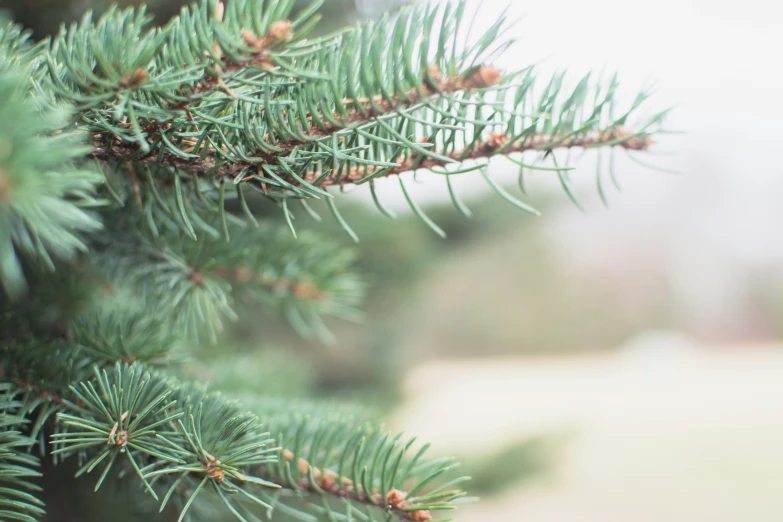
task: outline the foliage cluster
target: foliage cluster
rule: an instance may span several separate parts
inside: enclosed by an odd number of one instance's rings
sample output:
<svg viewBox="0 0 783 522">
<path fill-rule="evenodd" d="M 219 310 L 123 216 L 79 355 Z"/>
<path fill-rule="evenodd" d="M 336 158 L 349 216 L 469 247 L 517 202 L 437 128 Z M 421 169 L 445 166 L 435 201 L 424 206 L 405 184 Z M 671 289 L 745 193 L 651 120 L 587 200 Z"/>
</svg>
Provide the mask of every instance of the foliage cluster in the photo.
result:
<svg viewBox="0 0 783 522">
<path fill-rule="evenodd" d="M 216 346 L 227 322 L 260 305 L 281 310 L 300 335 L 329 340 L 328 319 L 356 319 L 365 283 L 352 267 L 352 253 L 298 227 L 297 215 L 329 213 L 350 238 L 359 239 L 337 205 L 340 190 L 366 184 L 380 212 L 393 218 L 375 187 L 379 178 L 396 178 L 415 215 L 438 236 L 446 233 L 409 195 L 407 171 L 425 171 L 442 178 L 458 211 L 471 214 L 452 186 L 452 176 L 476 175 L 505 201 L 532 215 L 538 212 L 494 181 L 487 170 L 489 159 L 500 157 L 519 165 L 521 187 L 531 169 L 551 172 L 577 206 L 562 151 L 593 148 L 636 153 L 649 149 L 666 113 L 635 121 L 646 92 L 624 108 L 617 102 L 617 77 L 595 82 L 589 74 L 567 89 L 564 73 L 542 81 L 531 67 L 504 73 L 491 60 L 511 46 L 503 18 L 481 35 L 471 35 L 464 2 L 422 6 L 318 37 L 319 2 L 297 11 L 293 0 L 202 0 L 161 26 L 153 26 L 144 8 L 111 9 L 95 20 L 91 14 L 38 44 L 13 23 L 0 29 L 0 281 L 3 291 L 0 337 L 3 396 L 0 406 L 0 513 L 4 519 L 35 521 L 44 513 L 34 480 L 39 458 L 76 462 L 78 475 L 94 475 L 96 491 L 116 480 L 139 487 L 162 513 L 173 512 L 178 521 L 203 519 L 216 503 L 238 520 L 253 521 L 279 512 L 305 521 L 399 519 L 423 522 L 467 499 L 452 459 L 427 459 L 423 447 L 337 404 L 222 394 L 180 376 L 179 364 L 198 345 Z M 260 199 L 279 207 L 285 228 L 257 220 Z M 605 196 L 604 178 L 598 171 L 598 189 Z"/>
</svg>

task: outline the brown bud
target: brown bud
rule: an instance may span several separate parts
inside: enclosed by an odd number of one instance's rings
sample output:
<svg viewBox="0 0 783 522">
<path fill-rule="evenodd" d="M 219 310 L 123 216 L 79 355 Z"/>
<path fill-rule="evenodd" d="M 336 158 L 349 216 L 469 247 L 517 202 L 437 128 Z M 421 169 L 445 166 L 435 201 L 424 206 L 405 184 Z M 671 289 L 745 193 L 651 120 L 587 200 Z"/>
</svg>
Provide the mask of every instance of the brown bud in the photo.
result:
<svg viewBox="0 0 783 522">
<path fill-rule="evenodd" d="M 263 49 L 263 39 L 259 37 L 253 33 L 247 30 L 243 30 L 242 35 L 245 42 L 248 46 L 260 51 Z"/>
<path fill-rule="evenodd" d="M 206 283 L 207 279 L 205 276 L 198 272 L 194 271 L 193 270 L 190 277 L 190 281 L 197 287 L 201 287 Z"/>
<path fill-rule="evenodd" d="M 234 278 L 239 282 L 248 282 L 252 280 L 253 276 L 253 272 L 246 267 L 242 266 L 236 268 L 234 274 Z"/>
<path fill-rule="evenodd" d="M 428 510 L 417 510 L 419 511 L 410 512 L 408 518 L 415 522 L 427 522 L 432 520 L 432 516 Z"/>
<path fill-rule="evenodd" d="M 505 134 L 499 133 L 490 133 L 487 143 L 492 149 L 498 149 L 504 146 L 508 142 L 508 138 Z"/>
<path fill-rule="evenodd" d="M 225 477 L 225 471 L 218 467 L 210 466 L 206 468 L 206 474 L 211 478 L 218 482 L 222 482 Z"/>
<path fill-rule="evenodd" d="M 118 433 L 113 444 L 118 447 L 126 446 L 129 441 L 130 437 L 128 432 L 123 430 Z"/>
<path fill-rule="evenodd" d="M 335 487 L 335 483 L 334 479 L 329 476 L 325 475 L 320 478 L 319 482 L 319 486 L 326 491 L 330 491 Z"/>
<path fill-rule="evenodd" d="M 122 89 L 136 88 L 142 85 L 148 78 L 148 74 L 146 70 L 142 69 L 136 69 L 128 74 L 120 80 L 119 87 Z"/>
<path fill-rule="evenodd" d="M 272 23 L 269 29 L 267 37 L 270 41 L 270 43 L 283 42 L 288 42 L 292 40 L 293 36 L 293 23 L 289 20 L 280 20 Z"/>
<path fill-rule="evenodd" d="M 295 297 L 303 299 L 312 300 L 318 300 L 322 295 L 321 291 L 314 285 L 310 283 L 297 283 L 291 286 L 291 292 Z"/>
<path fill-rule="evenodd" d="M 485 88 L 493 86 L 499 82 L 502 72 L 500 69 L 493 66 L 481 65 L 463 81 L 463 87 L 470 89 L 479 88 Z"/>
<path fill-rule="evenodd" d="M 428 73 L 431 78 L 436 82 L 440 82 L 442 78 L 442 74 L 440 70 L 437 66 L 433 64 L 429 64 L 427 68 Z"/>
<path fill-rule="evenodd" d="M 407 493 L 395 489 L 391 489 L 386 496 L 386 503 L 393 508 L 396 509 L 400 508 L 405 501 Z"/>
</svg>

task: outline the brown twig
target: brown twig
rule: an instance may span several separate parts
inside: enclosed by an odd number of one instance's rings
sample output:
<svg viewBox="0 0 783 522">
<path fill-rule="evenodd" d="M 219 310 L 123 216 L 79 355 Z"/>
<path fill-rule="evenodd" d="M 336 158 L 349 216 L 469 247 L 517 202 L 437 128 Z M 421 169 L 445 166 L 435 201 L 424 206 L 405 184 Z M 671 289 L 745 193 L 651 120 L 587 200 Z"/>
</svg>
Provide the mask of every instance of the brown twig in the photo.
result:
<svg viewBox="0 0 783 522">
<path fill-rule="evenodd" d="M 429 98 L 490 87 L 500 82 L 502 72 L 494 66 L 482 65 L 466 75 L 446 78 L 433 66 L 427 68 L 422 87 L 387 98 L 379 95 L 369 98 L 341 100 L 343 104 L 352 107 L 343 115 L 336 114 L 331 121 L 315 121 L 312 115 L 308 117 L 310 132 L 305 140 L 280 141 L 276 145 L 282 151 L 275 153 L 259 153 L 248 161 L 238 161 L 217 166 L 217 151 L 194 150 L 199 142 L 193 138 L 182 140 L 185 152 L 201 155 L 195 159 L 184 159 L 165 150 L 160 154 L 152 152 L 142 157 L 138 156 L 138 145 L 127 142 L 116 143 L 113 136 L 95 134 L 93 157 L 101 161 L 131 161 L 155 163 L 163 166 L 192 173 L 197 176 L 208 174 L 220 177 L 234 177 L 245 169 L 255 173 L 261 164 L 275 164 L 297 147 L 310 145 L 313 139 L 330 137 L 339 132 L 373 121 L 382 115 L 412 107 Z M 451 158 L 451 162 L 425 155 L 413 154 L 399 162 L 399 166 L 389 168 L 355 167 L 348 171 L 333 172 L 323 177 L 322 172 L 314 171 L 304 176 L 306 182 L 324 187 L 353 184 L 381 170 L 379 176 L 388 177 L 419 169 L 428 170 L 439 167 L 445 168 L 449 163 L 483 159 L 498 155 L 506 155 L 531 151 L 551 151 L 555 149 L 587 148 L 602 145 L 618 146 L 627 150 L 647 150 L 653 141 L 646 135 L 634 135 L 622 128 L 609 128 L 565 139 L 555 135 L 538 134 L 509 144 L 505 135 L 491 134 L 486 141 L 477 141 L 464 150 L 449 152 L 439 151 L 438 156 Z M 265 36 L 257 36 L 245 30 L 242 37 L 255 54 L 249 62 L 264 67 L 272 66 L 267 52 L 278 43 L 290 40 L 292 28 L 290 21 L 279 21 L 272 25 Z M 226 83 L 218 66 L 218 76 L 205 78 L 193 91 L 190 99 L 178 106 L 187 116 L 189 124 L 196 125 L 189 106 L 204 92 L 221 89 L 236 99 L 236 95 Z M 163 129 L 170 131 L 170 124 L 149 126 L 151 141 Z M 225 63 L 227 71 L 242 69 L 246 64 Z M 138 182 L 134 173 L 130 171 L 133 186 L 136 193 Z M 222 56 L 222 51 L 215 41 L 215 56 Z M 222 15 L 222 2 L 218 2 L 218 16 Z M 201 147 L 213 147 L 202 141 Z M 296 187 L 297 182 L 291 178 L 290 183 Z M 267 186 L 260 182 L 265 194 Z M 254 179 L 249 175 L 243 181 Z M 106 145 L 114 141 L 112 148 Z"/>
<path fill-rule="evenodd" d="M 480 160 L 499 155 L 507 155 L 532 151 L 551 151 L 557 149 L 588 148 L 612 143 L 627 150 L 647 150 L 652 143 L 650 136 L 635 137 L 627 131 L 621 129 L 613 131 L 600 132 L 590 136 L 577 137 L 552 145 L 560 141 L 559 136 L 539 135 L 510 144 L 504 140 L 505 136 L 491 135 L 487 141 L 477 141 L 470 149 L 447 153 L 438 154 L 450 158 L 457 163 L 472 160 Z M 389 177 L 413 170 L 430 170 L 437 167 L 445 167 L 451 163 L 437 158 L 414 155 L 401 162 L 399 166 L 386 169 L 357 167 L 342 173 L 335 172 L 320 180 L 319 184 L 323 186 L 346 185 L 355 183 L 380 170 L 384 170 L 382 177 Z M 309 173 L 306 181 L 313 184 L 320 176 L 320 172 Z"/>
<path fill-rule="evenodd" d="M 427 510 L 410 509 L 412 504 L 407 498 L 407 493 L 393 488 L 386 492 L 375 490 L 369 493 L 365 491 L 362 486 L 328 469 L 320 469 L 311 465 L 306 459 L 301 458 L 297 459 L 297 467 L 300 473 L 306 477 L 311 474 L 315 480 L 315 488 L 308 478 L 300 478 L 295 485 L 292 484 L 288 487 L 296 487 L 301 490 L 313 493 L 321 492 L 362 503 L 376 506 L 382 509 L 387 509 L 394 513 L 400 518 L 414 522 L 426 522 L 432 519 L 431 513 Z M 282 450 L 282 458 L 289 462 L 294 461 L 294 454 L 288 450 Z M 263 466 L 259 473 L 264 474 Z"/>
<path fill-rule="evenodd" d="M 223 266 L 219 266 L 212 270 L 212 273 L 219 277 L 238 283 L 256 283 L 265 286 L 271 290 L 278 292 L 286 292 L 299 299 L 311 301 L 323 301 L 329 299 L 329 294 L 319 288 L 315 284 L 305 281 L 295 281 L 285 278 L 274 278 L 262 273 L 255 272 L 244 266 L 233 267 Z"/>
<path fill-rule="evenodd" d="M 36 395 L 42 399 L 49 401 L 69 409 L 73 409 L 73 404 L 67 401 L 57 394 L 47 391 L 21 378 L 7 374 L 5 367 L 0 366 L 0 377 L 3 377 L 18 387 L 29 391 Z M 77 406 L 84 406 L 81 404 L 77 404 Z"/>
<path fill-rule="evenodd" d="M 479 160 L 498 155 L 507 155 L 532 151 L 550 151 L 560 149 L 585 148 L 611 144 L 627 150 L 645 151 L 654 143 L 649 136 L 635 136 L 623 129 L 599 131 L 592 135 L 560 141 L 557 136 L 539 135 L 510 144 L 501 142 L 491 136 L 488 140 L 474 143 L 470 149 L 447 153 L 440 152 L 440 156 L 446 156 L 458 163 L 470 160 Z M 258 168 L 259 163 L 240 162 L 217 166 L 213 157 L 190 161 L 165 154 L 160 162 L 156 156 L 150 156 L 136 160 L 143 162 L 152 162 L 175 169 L 187 171 L 195 175 L 208 174 L 219 177 L 233 177 L 246 168 L 254 169 Z M 308 173 L 305 179 L 309 184 L 317 181 L 320 187 L 339 186 L 353 184 L 381 169 L 357 167 L 340 174 L 336 172 L 321 178 L 322 173 L 317 171 Z M 450 162 L 435 158 L 414 155 L 401 162 L 399 166 L 388 168 L 378 177 L 389 177 L 413 170 L 428 170 L 439 167 L 446 167 Z M 115 145 L 109 154 L 104 147 L 98 147 L 93 156 L 104 161 L 111 159 L 125 161 L 136 152 L 132 147 L 126 146 L 127 156 L 111 157 L 111 153 L 115 153 L 123 147 Z M 272 164 L 277 158 L 271 156 L 258 158 Z M 295 186 L 295 180 L 289 180 Z"/>
</svg>

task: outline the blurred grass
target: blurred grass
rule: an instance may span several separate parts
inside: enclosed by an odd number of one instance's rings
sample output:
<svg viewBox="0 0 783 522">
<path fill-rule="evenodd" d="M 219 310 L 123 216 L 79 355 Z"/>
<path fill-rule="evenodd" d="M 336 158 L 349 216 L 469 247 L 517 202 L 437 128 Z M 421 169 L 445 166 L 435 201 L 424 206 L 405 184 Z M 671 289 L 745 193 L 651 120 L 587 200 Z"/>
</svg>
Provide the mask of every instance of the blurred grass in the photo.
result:
<svg viewBox="0 0 783 522">
<path fill-rule="evenodd" d="M 554 438 L 543 436 L 538 437 L 524 438 L 515 441 L 486 456 L 478 458 L 474 456 L 467 455 L 460 458 L 461 465 L 457 474 L 471 476 L 471 481 L 467 483 L 466 487 L 471 495 L 484 496 L 491 496 L 500 494 L 510 489 L 516 489 L 534 479 L 540 479 L 551 467 L 556 454 L 557 446 Z"/>
</svg>

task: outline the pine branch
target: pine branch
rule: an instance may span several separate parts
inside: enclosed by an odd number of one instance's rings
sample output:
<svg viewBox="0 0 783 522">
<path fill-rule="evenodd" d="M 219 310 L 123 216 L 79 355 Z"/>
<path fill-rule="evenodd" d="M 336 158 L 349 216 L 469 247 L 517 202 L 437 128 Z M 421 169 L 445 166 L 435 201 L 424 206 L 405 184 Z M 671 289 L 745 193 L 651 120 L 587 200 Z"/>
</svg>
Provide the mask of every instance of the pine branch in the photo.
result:
<svg viewBox="0 0 783 522">
<path fill-rule="evenodd" d="M 109 282 L 120 291 L 130 289 L 143 303 L 155 303 L 157 317 L 177 333 L 186 332 L 190 338 L 215 341 L 226 320 L 237 320 L 242 309 L 260 305 L 280 309 L 299 334 L 328 342 L 332 338 L 323 321 L 330 316 L 354 321 L 358 316 L 357 308 L 364 295 L 364 284 L 361 278 L 351 272 L 353 253 L 307 232 L 294 238 L 290 232 L 265 224 L 253 228 L 231 220 L 228 214 L 225 222 L 208 216 L 200 222 L 205 231 L 198 243 L 183 236 L 177 223 L 164 224 L 172 217 L 158 217 L 159 229 L 152 231 L 146 226 L 145 217 L 130 210 L 111 218 L 106 232 L 97 239 L 94 267 L 107 276 Z"/>
<path fill-rule="evenodd" d="M 275 150 L 263 151 L 244 160 L 238 157 L 223 167 L 217 165 L 215 147 L 208 148 L 208 156 L 200 158 L 183 159 L 182 155 L 165 152 L 161 155 L 139 155 L 139 148 L 131 144 L 114 144 L 113 137 L 102 134 L 95 135 L 93 158 L 106 162 L 117 161 L 151 162 L 185 170 L 195 174 L 209 174 L 213 176 L 232 176 L 246 168 L 255 167 L 262 162 L 271 163 L 299 148 L 311 145 L 313 141 L 365 127 L 383 116 L 419 107 L 428 100 L 448 94 L 465 93 L 494 86 L 500 80 L 500 71 L 490 66 L 483 66 L 473 70 L 465 77 L 457 77 L 441 80 L 435 66 L 430 66 L 430 71 L 421 78 L 419 87 L 406 93 L 389 95 L 388 99 L 380 95 L 374 95 L 371 102 L 366 96 L 355 99 L 345 98 L 336 103 L 341 107 L 330 108 L 334 112 L 327 121 L 324 116 L 312 112 L 295 114 L 296 118 L 307 122 L 309 129 L 304 129 L 276 144 Z M 218 85 L 216 80 L 207 80 L 199 92 L 214 90 Z M 191 140 L 193 147 L 185 150 L 189 155 L 199 151 L 194 148 L 199 140 Z M 149 141 L 156 141 L 154 134 L 162 131 L 160 126 L 149 129 L 153 134 Z M 187 103 L 183 108 L 191 122 L 195 122 Z M 288 120 L 290 111 L 284 110 L 281 117 Z M 223 153 L 231 152 L 225 144 L 221 149 Z M 288 26 L 290 22 L 277 22 Z M 222 90 L 228 89 L 224 81 Z M 232 95 L 230 88 L 226 94 Z"/>
<path fill-rule="evenodd" d="M 527 140 L 521 139 L 511 143 L 504 134 L 491 134 L 487 141 L 475 141 L 470 148 L 454 152 L 436 151 L 434 154 L 445 159 L 423 156 L 414 156 L 393 167 L 378 167 L 367 169 L 360 167 L 352 167 L 347 173 L 315 171 L 308 173 L 305 182 L 323 187 L 338 186 L 361 183 L 369 175 L 378 174 L 382 177 L 389 177 L 416 170 L 428 170 L 473 160 L 489 159 L 497 155 L 507 156 L 516 153 L 523 153 L 532 151 L 543 152 L 550 152 L 557 149 L 588 148 L 607 146 L 617 146 L 625 150 L 640 151 L 647 151 L 654 142 L 650 136 L 633 134 L 623 129 L 617 129 L 590 136 L 573 137 L 565 140 L 558 136 L 539 135 Z M 219 167 L 209 160 L 191 163 L 174 159 L 164 159 L 163 164 L 174 168 L 186 170 L 194 174 L 207 174 L 217 177 L 234 177 L 237 173 L 252 167 L 251 163 L 241 163 Z M 159 164 L 157 158 L 147 158 L 140 161 Z M 108 157 L 100 158 L 100 148 L 97 148 L 94 157 L 108 161 Z M 294 181 L 292 185 L 298 188 L 306 187 L 300 182 Z M 247 175 L 239 181 L 248 181 L 253 179 L 253 175 Z"/>
<path fill-rule="evenodd" d="M 19 27 L 0 18 L 0 72 L 5 73 L 18 74 L 22 71 L 38 78 L 36 62 L 42 55 L 44 46 L 40 43 L 36 45 L 30 43 L 30 31 L 24 31 Z"/>
<path fill-rule="evenodd" d="M 32 521 L 43 512 L 29 481 L 36 473 L 32 442 L 49 440 L 50 455 L 80 462 L 79 474 L 97 474 L 97 490 L 117 470 L 135 479 L 159 506 L 179 512 L 179 521 L 192 520 L 207 491 L 240 522 L 256 521 L 258 509 L 283 512 L 305 522 L 385 518 L 423 522 L 465 500 L 459 480 L 444 479 L 456 464 L 450 459 L 424 460 L 426 449 L 340 411 L 305 403 L 229 398 L 161 369 L 201 335 L 215 341 L 225 319 L 233 319 L 248 304 L 281 308 L 301 335 L 328 337 L 324 317 L 353 317 L 364 288 L 361 279 L 350 273 L 351 253 L 311 236 L 297 236 L 290 201 L 324 200 L 340 224 L 355 237 L 339 213 L 329 188 L 363 184 L 397 175 L 414 213 L 437 233 L 444 233 L 411 199 L 400 174 L 424 169 L 447 177 L 478 172 L 499 195 L 522 210 L 537 212 L 495 183 L 486 172 L 488 161 L 501 155 L 524 169 L 552 170 L 573 202 L 567 166 L 558 163 L 557 150 L 578 148 L 646 152 L 667 113 L 640 118 L 645 92 L 626 107 L 619 104 L 616 76 L 607 83 L 585 75 L 571 90 L 561 73 L 542 81 L 531 68 L 506 74 L 492 65 L 492 58 L 509 47 L 502 19 L 473 41 L 459 42 L 466 3 L 426 5 L 320 38 L 311 38 L 319 3 L 292 17 L 294 1 L 202 0 L 162 27 L 152 27 L 144 9 L 110 10 L 95 22 L 89 14 L 50 41 L 32 45 L 16 26 L 0 28 L 0 236 L 0 284 L 16 300 L 2 300 L 0 336 L 0 490 L 0 517 Z M 291 232 L 246 226 L 256 221 L 245 197 L 250 188 L 279 204 Z M 69 277 L 90 288 L 91 300 L 64 311 L 45 301 L 50 294 L 76 299 Z M 42 267 L 52 272 L 58 260 L 72 261 L 89 249 L 89 255 L 66 267 L 66 278 L 38 276 Z M 48 290 L 20 301 L 27 284 Z M 551 168 L 526 158 L 528 152 L 553 160 Z M 228 212 L 231 198 L 243 209 L 244 219 Z M 83 166 L 96 159 L 103 176 Z M 104 225 L 92 212 L 100 206 Z M 605 197 L 599 172 L 598 191 Z"/>
<path fill-rule="evenodd" d="M 468 148 L 454 152 L 436 152 L 445 159 L 432 157 L 412 156 L 404 160 L 397 167 L 368 169 L 356 166 L 343 173 L 330 172 L 326 177 L 320 172 L 313 172 L 306 181 L 312 183 L 319 179 L 321 186 L 340 186 L 360 183 L 374 179 L 393 176 L 416 170 L 435 171 L 436 167 L 445 169 L 436 173 L 447 175 L 454 175 L 445 170 L 448 166 L 465 162 L 489 159 L 495 156 L 508 156 L 512 154 L 532 151 L 550 153 L 556 149 L 593 148 L 614 144 L 626 150 L 647 151 L 653 142 L 649 136 L 634 136 L 628 131 L 621 129 L 615 131 L 589 136 L 582 136 L 563 139 L 558 136 L 546 136 L 540 135 L 512 142 L 504 134 L 491 134 L 487 141 L 476 141 Z M 474 169 L 462 169 L 469 173 Z"/>
<path fill-rule="evenodd" d="M 96 488 L 101 486 L 114 466 L 129 467 L 164 509 L 171 501 L 184 516 L 197 494 L 183 496 L 181 486 L 188 483 L 192 492 L 209 485 L 241 521 L 248 512 L 248 503 L 281 510 L 308 521 L 310 516 L 335 509 L 316 500 L 324 496 L 343 499 L 351 511 L 359 505 L 379 508 L 404 520 L 429 521 L 431 510 L 449 509 L 451 501 L 464 495 L 448 484 L 422 494 L 424 486 L 453 467 L 449 461 L 420 462 L 423 450 L 411 459 L 408 455 L 414 442 L 403 443 L 400 436 L 392 437 L 370 424 L 356 424 L 341 411 L 288 403 L 277 412 L 261 401 L 254 407 L 267 410 L 261 418 L 265 431 L 255 416 L 242 413 L 242 404 L 206 392 L 204 388 L 183 383 L 159 372 L 145 370 L 142 365 L 117 364 L 114 368 L 93 366 L 94 378 L 71 383 L 67 398 L 34 388 L 46 400 L 59 404 L 53 454 L 63 458 L 78 455 L 84 464 L 76 474 L 100 472 Z M 306 512 L 280 497 L 275 491 L 288 492 L 306 501 Z M 80 357 L 77 345 L 73 345 L 71 356 Z M 302 416 L 305 412 L 318 412 L 317 418 Z M 266 433 L 269 429 L 278 435 L 274 440 Z M 402 491 L 405 484 L 410 485 L 409 494 Z M 304 492 L 316 498 L 300 497 Z"/>
<path fill-rule="evenodd" d="M 165 325 L 160 319 L 128 306 L 121 308 L 117 304 L 100 301 L 80 313 L 65 325 L 58 325 L 56 331 L 41 330 L 30 326 L 23 310 L 6 311 L 0 325 L 0 378 L 14 384 L 22 394 L 23 413 L 32 422 L 29 431 L 30 438 L 39 439 L 45 435 L 45 428 L 51 419 L 61 412 L 71 412 L 83 406 L 81 401 L 73 399 L 69 392 L 70 385 L 91 379 L 95 368 L 107 368 L 119 361 L 127 363 L 139 361 L 154 365 L 170 362 L 180 345 L 180 336 Z"/>
<path fill-rule="evenodd" d="M 316 22 L 316 5 L 289 19 L 293 3 L 288 0 L 269 6 L 247 0 L 236 0 L 225 6 L 222 2 L 202 0 L 161 28 L 151 28 L 143 10 L 111 11 L 94 23 L 89 17 L 59 34 L 44 57 L 49 77 L 41 84 L 79 108 L 78 125 L 94 137 L 92 156 L 112 170 L 118 164 L 127 165 L 128 182 L 138 196 L 143 185 L 153 182 L 155 191 L 174 194 L 183 201 L 185 184 L 200 184 L 197 193 L 218 207 L 223 184 L 248 185 L 275 200 L 333 198 L 324 188 L 366 182 L 412 170 L 429 170 L 455 164 L 450 174 L 476 171 L 462 162 L 533 151 L 580 147 L 616 147 L 637 151 L 647 150 L 660 126 L 663 113 L 633 125 L 629 121 L 647 95 L 643 95 L 617 119 L 616 78 L 608 84 L 583 79 L 571 93 L 564 90 L 564 75 L 556 75 L 541 88 L 531 68 L 505 75 L 486 60 L 512 44 L 502 39 L 506 21 L 500 20 L 476 40 L 463 47 L 456 42 L 466 9 L 463 3 L 407 9 L 397 16 L 318 39 L 306 38 Z M 136 171 L 152 172 L 142 179 Z"/>
<path fill-rule="evenodd" d="M 0 131 L 0 283 L 8 294 L 18 296 L 27 288 L 22 266 L 22 257 L 34 259 L 53 270 L 55 259 L 72 259 L 77 252 L 87 250 L 83 236 L 100 228 L 100 223 L 89 209 L 101 205 L 102 201 L 94 195 L 103 177 L 96 172 L 72 165 L 74 161 L 89 152 L 75 133 L 52 134 L 63 124 L 63 114 L 41 114 L 40 107 L 34 100 L 26 99 L 23 69 L 0 70 L 0 121 L 4 122 Z"/>
<path fill-rule="evenodd" d="M 430 521 L 433 512 L 453 509 L 453 502 L 466 495 L 457 488 L 466 478 L 432 487 L 432 482 L 456 466 L 452 459 L 427 460 L 423 458 L 429 445 L 415 448 L 415 440 L 404 440 L 401 433 L 393 437 L 377 426 L 338 407 L 289 401 L 270 406 L 268 401 L 255 401 L 250 403 L 256 409 L 268 411 L 261 419 L 284 449 L 276 462 L 264 466 L 258 474 L 297 493 L 309 512 L 332 520 L 336 512 L 346 510 L 344 516 L 356 515 L 372 519 L 374 509 L 401 520 Z M 367 514 L 357 511 L 357 506 L 363 506 Z M 308 518 L 292 512 L 293 516 L 303 520 Z"/>
<path fill-rule="evenodd" d="M 423 450 L 411 457 L 412 442 L 403 443 L 401 436 L 391 437 L 374 425 L 349 417 L 345 410 L 291 402 L 281 403 L 253 400 L 244 404 L 207 391 L 204 387 L 183 382 L 138 363 L 121 363 L 130 356 L 139 360 L 152 355 L 143 342 L 161 334 L 151 319 L 145 323 L 134 311 L 122 321 L 120 310 L 94 309 L 69 328 L 68 339 L 53 346 L 51 339 L 35 343 L 7 343 L 0 360 L 5 378 L 14 380 L 24 394 L 21 404 L 26 416 L 38 412 L 33 432 L 36 439 L 56 416 L 52 432 L 53 454 L 62 459 L 78 456 L 83 464 L 77 474 L 98 472 L 97 487 L 101 486 L 115 465 L 133 472 L 162 508 L 171 504 L 185 516 L 200 488 L 210 487 L 241 521 L 249 518 L 252 505 L 281 510 L 305 520 L 340 508 L 321 502 L 322 498 L 342 499 L 352 512 L 359 506 L 382 510 L 403 520 L 429 520 L 430 511 L 451 508 L 451 501 L 464 495 L 447 483 L 444 488 L 430 488 L 426 485 L 452 467 L 451 461 L 421 462 Z M 262 412 L 260 418 L 244 412 L 247 407 Z M 99 339 L 106 339 L 101 351 L 91 347 Z M 170 359 L 156 349 L 155 360 Z M 48 354 L 45 364 L 41 364 L 44 349 Z"/>
<path fill-rule="evenodd" d="M 24 434 L 26 420 L 23 415 L 23 404 L 18 398 L 19 393 L 14 386 L 6 382 L 0 382 L 0 517 L 4 520 L 16 520 L 24 522 L 36 522 L 44 513 L 44 503 L 35 496 L 42 489 L 32 481 L 41 475 L 38 470 L 39 460 L 28 452 L 35 441 Z"/>
<path fill-rule="evenodd" d="M 295 458 L 293 453 L 289 450 L 283 450 L 283 458 L 287 467 L 286 473 L 290 475 L 290 469 L 294 466 L 302 477 L 294 483 L 290 478 L 282 478 L 283 483 L 287 482 L 292 489 L 320 496 L 332 496 L 356 503 L 379 508 L 402 519 L 417 522 L 425 522 L 431 520 L 432 516 L 429 509 L 425 509 L 414 501 L 408 500 L 408 493 L 392 488 L 387 491 L 383 491 L 377 488 L 367 489 L 360 483 L 355 483 L 350 479 L 341 476 L 329 469 L 320 469 L 301 457 L 292 465 Z M 458 492 L 450 491 L 444 497 L 459 498 Z M 391 453 L 394 447 L 387 451 Z"/>
<path fill-rule="evenodd" d="M 587 75 L 572 91 L 564 91 L 564 75 L 556 75 L 541 88 L 531 68 L 508 75 L 483 62 L 493 48 L 504 49 L 511 44 L 502 40 L 503 19 L 463 49 L 455 39 L 466 7 L 461 3 L 440 8 L 427 5 L 332 36 L 309 41 L 307 37 L 316 20 L 314 7 L 289 20 L 293 3 L 288 0 L 269 7 L 247 0 L 235 0 L 226 9 L 222 2 L 207 0 L 187 9 L 163 28 L 151 28 L 143 10 L 112 10 L 94 23 L 88 14 L 80 24 L 64 29 L 49 48 L 27 45 L 21 32 L 9 25 L 2 34 L 10 54 L 20 55 L 33 69 L 31 91 L 56 100 L 64 100 L 77 107 L 77 126 L 94 137 L 91 156 L 101 161 L 107 171 L 119 169 L 123 175 L 109 192 L 128 190 L 154 228 L 169 215 L 180 214 L 181 228 L 191 235 L 212 231 L 195 207 L 222 214 L 231 184 L 244 204 L 243 185 L 255 189 L 279 203 L 289 224 L 293 218 L 286 199 L 325 199 L 349 235 L 355 235 L 341 219 L 327 187 L 366 183 L 412 170 L 430 170 L 445 176 L 483 171 L 485 159 L 535 152 L 580 147 L 646 151 L 666 112 L 633 125 L 629 122 L 647 95 L 643 94 L 617 118 L 616 81 L 591 83 Z M 85 246 L 71 232 L 46 241 L 66 256 Z M 6 284 L 20 292 L 22 277 L 18 263 L 3 262 Z M 566 173 L 570 166 L 542 167 L 522 158 L 519 165 L 557 171 L 564 189 L 574 201 Z M 517 207 L 534 210 L 514 198 L 487 178 L 493 189 Z M 436 232 L 443 233 L 410 199 L 413 210 Z M 9 240 L 17 246 L 36 242 L 25 237 Z M 31 223 L 28 211 L 14 220 Z M 77 226 L 95 229 L 82 220 Z"/>
</svg>

